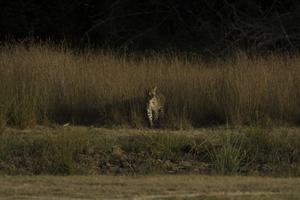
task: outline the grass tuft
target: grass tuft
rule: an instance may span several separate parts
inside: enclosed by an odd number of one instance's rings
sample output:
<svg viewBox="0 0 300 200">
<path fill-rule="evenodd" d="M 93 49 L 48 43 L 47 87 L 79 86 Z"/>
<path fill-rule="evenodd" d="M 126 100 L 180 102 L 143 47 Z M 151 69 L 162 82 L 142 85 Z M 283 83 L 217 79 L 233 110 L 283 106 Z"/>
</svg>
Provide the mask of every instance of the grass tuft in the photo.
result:
<svg viewBox="0 0 300 200">
<path fill-rule="evenodd" d="M 220 145 L 214 146 L 213 144 L 211 149 L 208 149 L 208 153 L 212 163 L 213 163 L 214 168 L 218 174 L 226 175 L 231 174 L 237 174 L 242 171 L 243 167 L 247 166 L 248 162 L 247 157 L 247 149 L 243 146 L 245 142 L 245 138 L 243 136 L 228 134 L 224 135 L 226 136 L 221 137 L 221 141 Z"/>
</svg>

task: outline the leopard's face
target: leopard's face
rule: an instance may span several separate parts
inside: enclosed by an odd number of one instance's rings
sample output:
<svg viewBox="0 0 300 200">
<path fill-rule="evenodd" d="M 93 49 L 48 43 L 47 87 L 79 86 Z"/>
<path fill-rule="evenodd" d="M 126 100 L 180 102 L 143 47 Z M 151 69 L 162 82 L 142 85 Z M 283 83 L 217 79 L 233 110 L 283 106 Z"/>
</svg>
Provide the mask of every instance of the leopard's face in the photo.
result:
<svg viewBox="0 0 300 200">
<path fill-rule="evenodd" d="M 146 92 L 146 96 L 148 102 L 149 101 L 154 98 L 156 97 L 156 87 Z"/>
</svg>

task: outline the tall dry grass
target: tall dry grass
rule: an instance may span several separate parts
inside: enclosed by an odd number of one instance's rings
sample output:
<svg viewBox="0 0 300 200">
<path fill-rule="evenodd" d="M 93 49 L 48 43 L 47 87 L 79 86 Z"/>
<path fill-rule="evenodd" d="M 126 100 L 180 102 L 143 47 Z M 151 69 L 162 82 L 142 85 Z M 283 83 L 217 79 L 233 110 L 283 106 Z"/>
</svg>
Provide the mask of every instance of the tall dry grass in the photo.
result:
<svg viewBox="0 0 300 200">
<path fill-rule="evenodd" d="M 273 121 L 300 124 L 300 56 L 285 57 L 272 55 L 266 56 L 249 56 L 241 52 L 237 52 L 236 56 L 224 62 L 205 63 L 198 59 L 189 60 L 186 56 L 174 55 L 156 55 L 134 58 L 127 55 L 120 55 L 110 52 L 96 51 L 87 51 L 83 53 L 77 53 L 63 47 L 54 47 L 48 44 L 35 43 L 30 45 L 14 44 L 5 44 L 0 47 L 0 96 L 1 110 L 0 121 L 2 125 L 7 123 L 21 127 L 33 126 L 39 123 L 58 122 L 69 122 L 77 124 L 112 125 L 128 125 L 138 127 L 146 126 L 143 97 L 146 89 L 157 85 L 159 90 L 166 96 L 167 106 L 166 118 L 164 123 L 166 127 L 182 128 L 224 123 L 235 124 L 268 123 Z"/>
</svg>

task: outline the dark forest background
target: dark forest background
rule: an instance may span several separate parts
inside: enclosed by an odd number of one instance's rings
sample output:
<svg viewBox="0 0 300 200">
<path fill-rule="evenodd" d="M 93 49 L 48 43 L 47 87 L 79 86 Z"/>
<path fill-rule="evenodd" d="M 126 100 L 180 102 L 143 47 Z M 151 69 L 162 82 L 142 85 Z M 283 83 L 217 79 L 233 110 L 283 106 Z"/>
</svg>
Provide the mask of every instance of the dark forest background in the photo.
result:
<svg viewBox="0 0 300 200">
<path fill-rule="evenodd" d="M 58 42 L 63 41 L 78 47 L 107 47 L 134 50 L 152 50 L 175 49 L 181 51 L 191 51 L 214 55 L 221 55 L 233 49 L 245 49 L 265 52 L 270 50 L 283 51 L 297 51 L 300 46 L 300 4 L 298 0 L 274 0 L 270 1 L 252 0 L 227 1 L 213 0 L 82 0 L 0 0 L 0 41 L 15 40 L 19 41 L 34 40 L 49 40 Z"/>
</svg>

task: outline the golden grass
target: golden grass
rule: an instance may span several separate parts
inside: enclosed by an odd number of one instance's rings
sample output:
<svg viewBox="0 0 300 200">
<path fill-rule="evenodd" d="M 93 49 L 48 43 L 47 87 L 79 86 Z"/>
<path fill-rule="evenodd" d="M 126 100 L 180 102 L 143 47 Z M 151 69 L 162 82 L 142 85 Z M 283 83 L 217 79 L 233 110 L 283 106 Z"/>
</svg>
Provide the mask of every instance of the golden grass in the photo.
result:
<svg viewBox="0 0 300 200">
<path fill-rule="evenodd" d="M 137 57 L 126 55 L 118 55 L 111 52 L 95 51 L 90 50 L 83 53 L 78 53 L 66 48 L 37 43 L 27 45 L 17 44 L 11 45 L 7 44 L 0 47 L 0 93 L 1 111 L 0 120 L 1 124 L 9 123 L 21 127 L 33 126 L 38 123 L 53 122 L 70 122 L 75 124 L 118 125 L 138 127 L 146 127 L 143 98 L 145 90 L 155 85 L 166 96 L 167 104 L 167 116 L 165 122 L 166 127 L 184 128 L 215 124 L 241 124 L 268 123 L 272 121 L 278 121 L 299 124 L 300 118 L 300 56 L 288 57 L 271 55 L 267 56 L 248 56 L 244 53 L 238 52 L 235 57 L 223 62 L 218 61 L 211 63 L 202 62 L 200 58 L 187 59 L 187 56 L 173 55 L 157 55 Z"/>
<path fill-rule="evenodd" d="M 64 200 L 77 199 L 138 199 L 206 199 L 278 199 L 299 199 L 299 192 L 300 178 L 281 178 L 259 177 L 242 177 L 238 176 L 234 177 L 209 176 L 191 175 L 164 175 L 162 176 L 139 176 L 135 177 L 121 176 L 67 176 L 63 177 L 55 176 L 10 176 L 0 177 L 1 184 L 0 187 L 0 199 L 60 199 Z"/>
</svg>

